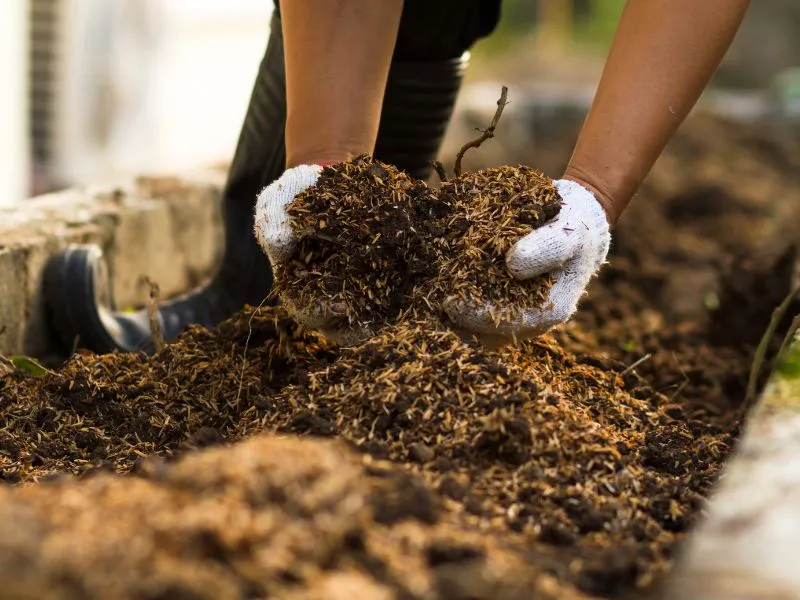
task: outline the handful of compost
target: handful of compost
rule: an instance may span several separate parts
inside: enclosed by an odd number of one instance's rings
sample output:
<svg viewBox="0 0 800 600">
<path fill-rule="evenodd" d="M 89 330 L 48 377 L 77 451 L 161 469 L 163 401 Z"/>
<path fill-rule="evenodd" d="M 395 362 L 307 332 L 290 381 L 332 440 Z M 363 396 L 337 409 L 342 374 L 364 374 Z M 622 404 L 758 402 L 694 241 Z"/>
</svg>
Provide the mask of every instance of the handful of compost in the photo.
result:
<svg viewBox="0 0 800 600">
<path fill-rule="evenodd" d="M 512 168 L 502 167 L 463 175 L 451 185 L 445 184 L 443 190 L 452 189 L 458 208 L 457 215 L 468 222 L 465 234 L 456 241 L 456 249 L 440 266 L 436 287 L 447 292 L 442 304 L 449 320 L 456 329 L 476 335 L 487 345 L 497 345 L 540 335 L 569 319 L 575 311 L 586 286 L 606 259 L 610 243 L 610 233 L 605 211 L 590 192 L 576 182 L 565 180 L 554 181 L 527 167 Z"/>
<path fill-rule="evenodd" d="M 586 284 L 603 260 L 608 247 L 608 229 L 602 209 L 589 192 L 573 182 L 551 180 L 529 167 L 502 167 L 466 173 L 433 190 L 392 167 L 365 156 L 329 167 L 297 166 L 261 193 L 255 230 L 273 265 L 276 293 L 298 321 L 342 345 L 352 345 L 374 334 L 381 326 L 405 315 L 434 319 L 442 317 L 456 329 L 492 345 L 541 334 L 570 317 Z"/>
<path fill-rule="evenodd" d="M 272 262 L 274 277 L 274 288 L 283 303 L 299 322 L 318 330 L 330 339 L 342 345 L 352 345 L 372 335 L 380 326 L 396 317 L 409 302 L 409 297 L 419 282 L 433 274 L 434 256 L 427 243 L 441 219 L 445 207 L 428 195 L 429 190 L 424 182 L 413 179 L 392 166 L 363 156 L 328 167 L 296 167 L 263 191 L 258 200 L 256 219 L 256 236 Z"/>
</svg>

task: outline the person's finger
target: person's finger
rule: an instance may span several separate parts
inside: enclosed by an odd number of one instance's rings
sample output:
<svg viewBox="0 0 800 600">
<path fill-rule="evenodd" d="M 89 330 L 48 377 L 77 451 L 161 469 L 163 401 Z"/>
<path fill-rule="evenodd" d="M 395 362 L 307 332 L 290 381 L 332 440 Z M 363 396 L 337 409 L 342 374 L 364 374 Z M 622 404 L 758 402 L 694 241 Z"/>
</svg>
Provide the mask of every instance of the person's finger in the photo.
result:
<svg viewBox="0 0 800 600">
<path fill-rule="evenodd" d="M 463 337 L 474 335 L 483 343 L 491 343 L 494 347 L 502 342 L 508 343 L 541 335 L 571 318 L 577 308 L 578 303 L 591 274 L 587 274 L 577 259 L 571 259 L 562 268 L 553 272 L 554 281 L 546 299 L 541 306 L 524 308 L 519 317 L 500 319 L 495 318 L 499 307 L 489 304 L 468 303 L 456 298 L 447 299 L 443 304 L 443 308 L 452 327 Z"/>
<path fill-rule="evenodd" d="M 497 333 L 498 326 L 492 316 L 493 311 L 491 305 L 482 305 L 465 302 L 459 298 L 449 297 L 443 303 L 442 307 L 450 323 L 453 328 L 467 332 L 481 334 L 492 334 Z"/>
<path fill-rule="evenodd" d="M 484 346 L 490 349 L 496 349 L 502 346 L 516 341 L 522 338 L 520 334 L 524 329 L 523 315 L 514 318 L 505 317 L 501 319 L 495 318 L 500 308 L 490 304 L 482 305 L 470 304 L 454 298 L 444 302 L 443 306 L 450 328 L 465 340 L 476 339 Z"/>
<path fill-rule="evenodd" d="M 506 255 L 506 265 L 512 275 L 518 279 L 530 279 L 560 268 L 577 253 L 582 243 L 584 232 L 578 230 L 565 219 L 558 216 L 555 220 L 535 230 L 523 237 L 515 243 Z"/>
<path fill-rule="evenodd" d="M 591 273 L 586 273 L 577 259 L 571 259 L 562 268 L 553 273 L 553 283 L 548 293 L 547 299 L 540 307 L 528 308 L 523 312 L 519 334 L 524 337 L 534 337 L 542 334 L 556 326 L 569 320 L 576 311 L 578 303 L 591 276 Z"/>
<path fill-rule="evenodd" d="M 296 239 L 290 224 L 290 218 L 283 207 L 278 204 L 275 200 L 271 200 L 263 203 L 262 208 L 255 216 L 255 233 L 258 243 L 269 259 L 271 264 L 276 265 L 286 262 L 292 257 L 296 244 Z"/>
<path fill-rule="evenodd" d="M 341 347 L 348 347 L 355 346 L 365 341 L 374 335 L 372 331 L 365 328 L 346 327 L 341 329 L 324 329 L 320 331 L 325 337 Z"/>
</svg>

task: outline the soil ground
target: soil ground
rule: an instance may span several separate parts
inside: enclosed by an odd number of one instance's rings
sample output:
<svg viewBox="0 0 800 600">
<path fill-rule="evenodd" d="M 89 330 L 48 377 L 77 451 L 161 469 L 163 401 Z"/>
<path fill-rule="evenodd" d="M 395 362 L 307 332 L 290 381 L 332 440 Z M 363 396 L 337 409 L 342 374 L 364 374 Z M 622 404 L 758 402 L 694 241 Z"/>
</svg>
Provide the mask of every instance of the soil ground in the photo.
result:
<svg viewBox="0 0 800 600">
<path fill-rule="evenodd" d="M 579 315 L 560 331 L 516 348 L 490 352 L 426 323 L 399 324 L 357 347 L 341 351 L 296 326 L 280 308 L 245 312 L 210 332 L 195 327 L 156 356 L 77 354 L 55 372 L 39 378 L 17 372 L 0 377 L 0 519 L 0 598 L 232 598 L 531 598 L 639 597 L 657 591 L 735 442 L 751 356 L 775 305 L 786 296 L 797 268 L 794 253 L 800 209 L 800 154 L 748 129 L 700 117 L 683 127 L 616 231 L 610 263 L 594 283 Z"/>
</svg>

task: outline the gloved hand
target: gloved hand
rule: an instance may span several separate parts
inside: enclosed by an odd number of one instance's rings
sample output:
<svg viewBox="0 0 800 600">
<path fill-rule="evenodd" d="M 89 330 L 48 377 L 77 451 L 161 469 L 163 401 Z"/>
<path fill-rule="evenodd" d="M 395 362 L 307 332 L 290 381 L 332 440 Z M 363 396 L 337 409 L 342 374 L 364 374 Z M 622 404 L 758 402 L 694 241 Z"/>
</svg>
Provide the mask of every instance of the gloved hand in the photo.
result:
<svg viewBox="0 0 800 600">
<path fill-rule="evenodd" d="M 546 301 L 539 307 L 522 307 L 519 318 L 496 325 L 490 314 L 493 307 L 470 307 L 454 301 L 445 301 L 444 310 L 456 328 L 475 335 L 485 343 L 492 346 L 541 335 L 572 316 L 587 285 L 605 261 L 609 248 L 611 239 L 607 217 L 604 209 L 591 192 L 578 183 L 570 180 L 558 180 L 554 183 L 562 199 L 562 206 L 557 216 L 546 224 L 518 240 L 506 255 L 506 265 L 511 275 L 521 280 L 530 279 L 549 272 L 554 280 Z"/>
<path fill-rule="evenodd" d="M 291 220 L 286 209 L 297 195 L 316 184 L 323 167 L 319 165 L 300 165 L 287 170 L 275 181 L 260 192 L 257 199 L 255 211 L 255 235 L 262 249 L 267 255 L 273 267 L 284 263 L 290 259 L 296 247 L 297 238 L 291 226 Z"/>
<path fill-rule="evenodd" d="M 296 248 L 298 239 L 291 225 L 291 219 L 286 209 L 296 196 L 316 184 L 324 166 L 318 165 L 299 165 L 285 171 L 281 177 L 262 190 L 257 199 L 255 211 L 255 233 L 257 241 L 268 257 L 274 271 L 279 266 L 290 260 Z M 297 322 L 321 333 L 334 342 L 344 345 L 349 345 L 368 337 L 369 332 L 351 327 L 344 307 L 337 303 L 321 302 L 312 306 L 300 306 L 290 303 L 287 307 Z"/>
</svg>

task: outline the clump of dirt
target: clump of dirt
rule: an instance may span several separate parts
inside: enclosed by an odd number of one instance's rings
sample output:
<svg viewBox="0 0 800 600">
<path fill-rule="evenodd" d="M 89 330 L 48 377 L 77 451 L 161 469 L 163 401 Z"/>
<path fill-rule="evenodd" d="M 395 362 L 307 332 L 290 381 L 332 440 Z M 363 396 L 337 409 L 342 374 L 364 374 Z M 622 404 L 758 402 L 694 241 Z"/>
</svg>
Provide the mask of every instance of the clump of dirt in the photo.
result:
<svg viewBox="0 0 800 600">
<path fill-rule="evenodd" d="M 438 197 L 453 205 L 454 210 L 445 227 L 448 243 L 440 252 L 435 279 L 423 293 L 427 301 L 448 299 L 466 307 L 477 308 L 490 307 L 493 318 L 499 323 L 518 317 L 520 308 L 539 306 L 544 302 L 552 282 L 548 275 L 524 281 L 513 278 L 506 267 L 506 255 L 514 243 L 558 214 L 561 206 L 561 199 L 551 179 L 544 176 L 541 172 L 526 166 L 510 167 L 506 166 L 465 173 L 454 179 L 443 183 L 438 190 Z"/>
<path fill-rule="evenodd" d="M 430 195 L 426 183 L 413 179 L 393 166 L 362 156 L 353 160 L 324 168 L 316 185 L 297 196 L 287 209 L 300 241 L 292 261 L 275 269 L 275 290 L 291 312 L 305 311 L 324 302 L 339 307 L 337 313 L 347 316 L 349 326 L 371 330 L 395 316 L 406 303 L 408 296 L 420 278 L 430 274 L 435 255 L 428 241 L 440 235 L 439 219 L 449 208 Z"/>
<path fill-rule="evenodd" d="M 312 307 L 326 305 L 337 307 L 335 312 L 346 317 L 346 326 L 375 332 L 406 308 L 434 318 L 445 299 L 465 305 L 483 307 L 489 304 L 497 321 L 513 318 L 520 307 L 538 306 L 544 299 L 552 281 L 546 276 L 526 281 L 515 280 L 505 267 L 505 256 L 513 243 L 557 214 L 562 202 L 551 180 L 530 167 L 500 167 L 465 173 L 435 189 L 365 155 L 324 169 L 316 185 L 297 196 L 287 209 L 300 241 L 293 260 L 276 268 L 275 288 L 290 313 L 315 311 Z"/>
<path fill-rule="evenodd" d="M 228 449 L 215 449 L 195 454 L 169 467 L 153 461 L 137 475 L 123 479 L 102 474 L 78 485 L 66 478 L 19 491 L 0 489 L 0 565 L 0 598 L 183 598 L 219 600 L 255 598 L 382 599 L 462 598 L 522 600 L 536 586 L 551 590 L 544 598 L 563 598 L 560 584 L 524 563 L 519 554 L 476 532 L 464 532 L 453 522 L 440 518 L 437 500 L 417 479 L 390 465 L 366 464 L 340 444 L 270 438 L 261 436 Z M 411 487 L 432 509 L 422 514 L 406 501 Z M 395 497 L 402 502 L 388 515 L 385 506 Z"/>
<path fill-rule="evenodd" d="M 588 594 L 613 595 L 656 578 L 667 569 L 670 551 L 679 534 L 688 528 L 731 445 L 736 420 L 699 420 L 671 406 L 636 378 L 623 378 L 615 368 L 571 355 L 546 338 L 493 353 L 426 322 L 407 322 L 384 329 L 381 336 L 354 348 L 343 350 L 336 362 L 321 371 L 309 371 L 308 380 L 286 387 L 276 403 L 287 412 L 275 422 L 278 430 L 293 433 L 343 437 L 373 456 L 405 464 L 448 500 L 452 510 L 464 515 L 467 524 L 499 530 L 504 536 L 519 537 L 540 555 L 573 564 L 571 573 L 562 576 Z M 604 573 L 610 561 L 625 568 L 611 578 Z M 303 420 L 296 421 L 297 407 L 304 407 Z"/>
</svg>

